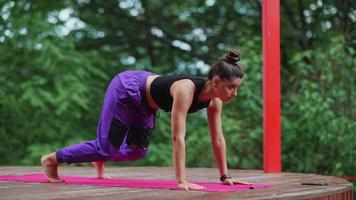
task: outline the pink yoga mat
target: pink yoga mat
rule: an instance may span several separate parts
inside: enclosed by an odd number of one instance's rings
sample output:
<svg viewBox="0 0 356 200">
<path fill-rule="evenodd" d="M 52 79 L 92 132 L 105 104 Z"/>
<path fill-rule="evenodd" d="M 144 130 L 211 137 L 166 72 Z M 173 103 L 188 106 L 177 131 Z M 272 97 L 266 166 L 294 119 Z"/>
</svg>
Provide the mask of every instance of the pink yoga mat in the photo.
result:
<svg viewBox="0 0 356 200">
<path fill-rule="evenodd" d="M 54 184 L 60 184 L 83 185 L 103 186 L 114 187 L 140 188 L 157 189 L 167 189 L 180 190 L 177 187 L 177 182 L 173 180 L 163 180 L 141 179 L 125 179 L 121 178 L 103 179 L 94 178 L 90 177 L 68 176 L 62 176 L 60 177 L 66 181 L 62 183 L 48 183 L 47 179 L 43 173 L 31 173 L 33 174 L 15 175 L 4 175 L 0 176 L 0 181 L 6 181 L 29 182 L 41 183 Z M 192 182 L 201 185 L 208 189 L 198 191 L 215 192 L 230 192 L 247 190 L 252 189 L 268 188 L 270 185 L 259 184 L 247 185 L 235 185 L 231 186 L 222 184 L 218 182 L 202 182 L 194 181 Z"/>
</svg>

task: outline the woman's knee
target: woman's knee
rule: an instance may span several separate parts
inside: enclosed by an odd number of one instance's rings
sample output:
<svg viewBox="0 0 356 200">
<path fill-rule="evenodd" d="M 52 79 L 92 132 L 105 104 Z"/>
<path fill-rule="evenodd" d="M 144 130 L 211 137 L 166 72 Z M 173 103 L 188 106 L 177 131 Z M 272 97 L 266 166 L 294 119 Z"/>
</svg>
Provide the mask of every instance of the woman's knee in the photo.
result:
<svg viewBox="0 0 356 200">
<path fill-rule="evenodd" d="M 130 161 L 135 161 L 140 159 L 146 156 L 148 151 L 147 150 L 147 149 L 143 150 L 134 150 L 128 154 L 128 159 L 129 157 Z"/>
<path fill-rule="evenodd" d="M 135 161 L 140 159 L 147 155 L 147 149 L 142 150 L 136 149 L 138 150 L 133 149 L 129 149 L 128 151 L 126 148 L 126 151 L 120 150 L 122 151 L 118 151 L 114 153 L 113 152 L 109 159 L 107 160 L 119 162 L 122 161 Z"/>
</svg>

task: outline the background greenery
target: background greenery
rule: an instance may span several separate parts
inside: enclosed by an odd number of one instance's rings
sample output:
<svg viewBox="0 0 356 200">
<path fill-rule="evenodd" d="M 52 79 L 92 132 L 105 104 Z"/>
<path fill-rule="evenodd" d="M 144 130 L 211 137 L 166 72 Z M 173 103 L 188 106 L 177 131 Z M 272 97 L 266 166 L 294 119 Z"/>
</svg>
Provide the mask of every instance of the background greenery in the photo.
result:
<svg viewBox="0 0 356 200">
<path fill-rule="evenodd" d="M 68 145 L 95 138 L 97 121 L 106 87 L 113 76 L 126 69 L 144 69 L 160 74 L 187 73 L 205 76 L 208 67 L 231 48 L 239 48 L 242 55 L 242 63 L 246 65 L 246 77 L 237 98 L 224 107 L 223 124 L 228 150 L 229 167 L 241 169 L 262 169 L 262 122 L 261 1 L 238 0 L 234 1 L 202 0 L 177 2 L 161 0 L 109 0 L 105 1 L 93 0 L 32 1 L 28 0 L 6 1 L 0 0 L 0 156 L 0 165 L 39 165 L 40 156 Z M 281 1 L 282 99 L 283 161 L 283 171 L 339 175 L 355 175 L 356 165 L 356 97 L 355 32 L 356 10 L 355 1 L 317 0 L 298 0 L 292 1 Z M 215 167 L 207 124 L 205 110 L 189 116 L 186 140 L 187 144 L 187 167 Z M 149 156 L 132 165 L 172 166 L 169 115 L 161 111 Z M 118 163 L 118 165 L 130 165 L 126 163 Z"/>
</svg>

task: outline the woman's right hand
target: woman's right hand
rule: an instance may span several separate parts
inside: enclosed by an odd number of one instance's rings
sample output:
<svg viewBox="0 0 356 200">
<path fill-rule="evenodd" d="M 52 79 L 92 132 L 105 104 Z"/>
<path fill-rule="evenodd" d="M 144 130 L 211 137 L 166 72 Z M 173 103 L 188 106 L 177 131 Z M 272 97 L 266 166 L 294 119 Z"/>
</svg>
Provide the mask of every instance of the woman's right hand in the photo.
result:
<svg viewBox="0 0 356 200">
<path fill-rule="evenodd" d="M 206 188 L 206 187 L 192 183 L 191 183 L 187 181 L 181 181 L 178 186 L 178 188 L 186 190 L 205 190 Z"/>
</svg>

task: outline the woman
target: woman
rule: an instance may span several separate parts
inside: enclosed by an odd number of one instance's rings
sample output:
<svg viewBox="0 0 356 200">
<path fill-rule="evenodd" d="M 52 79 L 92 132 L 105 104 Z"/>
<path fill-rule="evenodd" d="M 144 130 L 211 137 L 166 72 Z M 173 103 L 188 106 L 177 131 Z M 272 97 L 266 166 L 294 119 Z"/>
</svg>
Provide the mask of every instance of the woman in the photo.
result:
<svg viewBox="0 0 356 200">
<path fill-rule="evenodd" d="M 178 187 L 187 190 L 191 189 L 195 190 L 204 189 L 202 186 L 188 182 L 185 175 L 185 148 L 186 118 L 188 113 L 194 112 L 203 108 L 207 108 L 208 118 L 212 144 L 220 175 L 220 180 L 226 185 L 241 184 L 250 184 L 232 178 L 227 169 L 226 148 L 221 122 L 222 104 L 229 101 L 236 96 L 244 75 L 243 66 L 239 63 L 241 54 L 236 50 L 231 50 L 225 56 L 212 66 L 208 74 L 208 80 L 190 75 L 179 75 L 161 76 L 145 71 L 126 71 L 119 74 L 113 79 L 107 89 L 97 129 L 97 139 L 63 148 L 58 151 L 42 156 L 41 161 L 49 182 L 62 182 L 58 175 L 58 165 L 63 162 L 69 163 L 92 162 L 97 171 L 98 178 L 111 178 L 105 174 L 104 161 L 131 161 L 140 159 L 147 154 L 151 134 L 155 126 L 155 114 L 159 108 L 171 113 L 171 123 L 174 163 L 176 178 L 178 182 Z"/>
</svg>

